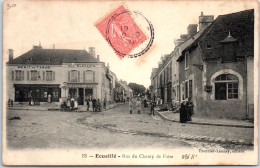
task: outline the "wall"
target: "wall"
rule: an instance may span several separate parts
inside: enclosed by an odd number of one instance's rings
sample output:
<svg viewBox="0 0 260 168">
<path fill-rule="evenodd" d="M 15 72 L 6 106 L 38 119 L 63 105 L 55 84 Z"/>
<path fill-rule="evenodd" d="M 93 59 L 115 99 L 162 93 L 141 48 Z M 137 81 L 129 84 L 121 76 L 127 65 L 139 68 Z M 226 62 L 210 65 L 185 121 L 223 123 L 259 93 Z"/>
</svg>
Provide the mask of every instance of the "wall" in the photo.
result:
<svg viewBox="0 0 260 168">
<path fill-rule="evenodd" d="M 249 119 L 253 119 L 254 117 L 254 57 L 247 57 L 247 100 L 248 108 L 247 106 L 248 112 L 248 117 Z"/>
</svg>

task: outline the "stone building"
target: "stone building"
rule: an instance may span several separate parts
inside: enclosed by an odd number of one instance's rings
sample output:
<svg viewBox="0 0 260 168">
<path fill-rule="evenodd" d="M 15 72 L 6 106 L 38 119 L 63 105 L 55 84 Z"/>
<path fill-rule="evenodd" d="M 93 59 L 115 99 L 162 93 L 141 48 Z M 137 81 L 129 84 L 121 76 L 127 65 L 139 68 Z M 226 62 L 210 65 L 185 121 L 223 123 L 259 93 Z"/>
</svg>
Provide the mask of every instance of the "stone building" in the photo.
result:
<svg viewBox="0 0 260 168">
<path fill-rule="evenodd" d="M 182 34 L 179 39 L 175 40 L 175 48 L 173 52 L 165 57 L 162 57 L 158 64 L 158 68 L 154 68 L 150 77 L 151 81 L 152 93 L 156 99 L 160 98 L 162 101 L 158 102 L 164 104 L 171 99 L 173 104 L 188 100 L 190 97 L 194 104 L 195 115 L 213 117 L 238 118 L 238 119 L 253 118 L 254 106 L 253 82 L 254 52 L 254 10 L 248 10 L 219 16 L 214 20 L 214 16 L 210 15 L 203 15 L 203 12 L 199 17 L 199 26 L 192 24 L 187 27 L 187 34 Z M 166 94 L 168 89 L 166 80 L 167 69 L 171 61 L 171 76 L 170 81 L 172 85 L 172 94 Z"/>
<path fill-rule="evenodd" d="M 13 58 L 13 50 L 9 49 L 9 60 L 6 65 L 7 65 L 6 81 L 7 83 L 7 99 L 12 99 L 16 102 L 27 102 L 30 100 L 37 102 L 47 102 L 49 95 L 51 98 L 51 102 L 58 102 L 64 100 L 69 96 L 73 96 L 77 97 L 79 105 L 84 105 L 87 98 L 94 98 L 102 100 L 112 101 L 113 97 L 112 95 L 113 87 L 113 77 L 110 73 L 109 67 L 106 67 L 104 63 L 100 61 L 98 56 L 93 55 L 94 51 L 92 47 L 92 55 L 85 50 L 54 49 L 44 49 L 40 46 L 34 46 L 31 50 L 14 59 Z"/>
<path fill-rule="evenodd" d="M 184 49 L 178 59 L 179 65 L 179 74 L 181 89 L 181 99 L 182 101 L 188 98 L 191 98 L 194 104 L 195 115 L 244 119 L 253 116 L 253 73 L 248 73 L 253 71 L 254 43 L 254 10 L 247 10 L 240 12 L 218 16 L 203 32 L 195 41 Z"/>
</svg>

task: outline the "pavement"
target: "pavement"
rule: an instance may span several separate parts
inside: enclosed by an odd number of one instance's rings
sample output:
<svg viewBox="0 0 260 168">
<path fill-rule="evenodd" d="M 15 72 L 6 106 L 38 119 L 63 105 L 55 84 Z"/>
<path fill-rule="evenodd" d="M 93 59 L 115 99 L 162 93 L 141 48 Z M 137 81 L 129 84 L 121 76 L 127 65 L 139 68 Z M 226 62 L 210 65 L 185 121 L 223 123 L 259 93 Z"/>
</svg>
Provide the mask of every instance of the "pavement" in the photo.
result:
<svg viewBox="0 0 260 168">
<path fill-rule="evenodd" d="M 7 107 L 7 109 L 14 110 L 29 110 L 46 111 L 58 111 L 56 110 L 62 111 L 59 105 L 52 103 L 44 103 L 40 105 L 33 105 L 33 106 L 26 104 L 17 104 L 12 107 Z M 101 110 L 104 111 L 105 111 L 113 108 L 117 106 L 125 103 L 126 102 L 121 102 L 119 103 L 114 103 L 107 105 L 106 109 Z M 80 105 L 79 104 L 78 109 L 74 109 L 73 111 L 78 112 L 86 112 L 87 110 L 87 106 L 85 105 Z M 91 108 L 90 106 L 89 111 L 93 111 L 92 106 Z"/>
<path fill-rule="evenodd" d="M 178 122 L 178 117 L 174 123 L 163 118 L 161 114 L 178 116 L 178 114 L 171 114 L 171 112 L 157 112 L 158 115 L 153 116 L 149 115 L 150 112 L 148 108 L 141 110 L 141 114 L 137 114 L 136 107 L 134 107 L 133 114 L 129 114 L 129 108 L 127 103 L 118 103 L 113 105 L 107 106 L 110 110 L 100 113 L 84 111 L 84 106 L 80 107 L 79 111 L 85 112 L 68 112 L 57 110 L 47 110 L 57 107 L 52 105 L 31 106 L 11 107 L 7 109 L 7 137 L 9 145 L 15 148 L 28 148 L 33 147 L 37 148 L 66 147 L 108 147 L 148 147 L 152 144 L 157 147 L 165 147 L 170 148 L 183 147 L 187 147 L 191 146 L 200 149 L 208 149 L 215 147 L 230 149 L 241 149 L 252 150 L 254 147 L 254 129 L 247 127 L 234 127 L 217 125 L 213 125 L 182 123 Z M 193 117 L 195 123 L 196 117 Z"/>
<path fill-rule="evenodd" d="M 192 121 L 188 121 L 185 123 L 190 124 L 208 125 L 221 126 L 233 127 L 250 128 L 254 128 L 254 124 L 252 121 L 246 120 L 225 119 L 213 118 L 207 118 L 195 116 L 192 116 Z M 162 119 L 174 122 L 180 122 L 180 114 L 173 111 L 155 111 L 157 115 L 161 117 Z"/>
</svg>

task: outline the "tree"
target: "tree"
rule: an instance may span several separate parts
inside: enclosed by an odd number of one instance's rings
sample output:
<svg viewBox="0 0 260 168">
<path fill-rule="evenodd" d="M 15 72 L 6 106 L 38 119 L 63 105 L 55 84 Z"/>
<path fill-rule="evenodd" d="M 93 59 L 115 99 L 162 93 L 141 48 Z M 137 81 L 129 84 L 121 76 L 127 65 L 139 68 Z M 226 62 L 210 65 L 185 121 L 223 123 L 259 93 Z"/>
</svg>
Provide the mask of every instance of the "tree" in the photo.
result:
<svg viewBox="0 0 260 168">
<path fill-rule="evenodd" d="M 128 85 L 133 91 L 134 95 L 144 94 L 143 93 L 145 92 L 146 88 L 142 85 L 141 85 L 134 83 L 129 83 Z"/>
</svg>

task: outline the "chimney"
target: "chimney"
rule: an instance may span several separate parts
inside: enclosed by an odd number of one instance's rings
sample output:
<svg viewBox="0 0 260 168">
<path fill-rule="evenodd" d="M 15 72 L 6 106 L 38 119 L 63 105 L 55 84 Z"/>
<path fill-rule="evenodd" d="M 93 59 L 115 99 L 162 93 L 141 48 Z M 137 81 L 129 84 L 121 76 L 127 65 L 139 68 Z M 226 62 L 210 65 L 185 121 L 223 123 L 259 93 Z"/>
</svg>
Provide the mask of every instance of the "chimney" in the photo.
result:
<svg viewBox="0 0 260 168">
<path fill-rule="evenodd" d="M 110 67 L 108 62 L 107 65 L 108 70 Z"/>
<path fill-rule="evenodd" d="M 199 25 L 195 24 L 190 24 L 187 28 L 188 37 L 186 38 L 189 38 L 196 34 L 197 32 L 197 26 Z"/>
<path fill-rule="evenodd" d="M 180 38 L 182 41 L 186 41 L 188 38 L 188 34 L 182 34 L 181 33 Z"/>
<path fill-rule="evenodd" d="M 97 57 L 98 61 L 100 61 L 100 56 L 98 54 Z"/>
<path fill-rule="evenodd" d="M 13 52 L 14 50 L 13 49 L 9 49 L 9 63 L 12 63 L 13 61 Z"/>
<path fill-rule="evenodd" d="M 175 47 L 176 47 L 183 43 L 185 41 L 181 39 L 177 39 L 176 41 L 175 39 Z"/>
<path fill-rule="evenodd" d="M 201 12 L 201 15 L 199 17 L 199 31 L 203 31 L 204 30 L 214 21 L 214 16 L 212 15 L 203 15 L 203 12 Z"/>
<path fill-rule="evenodd" d="M 96 57 L 95 48 L 96 47 L 89 47 L 89 52 L 91 55 L 91 56 L 95 58 Z"/>
</svg>

